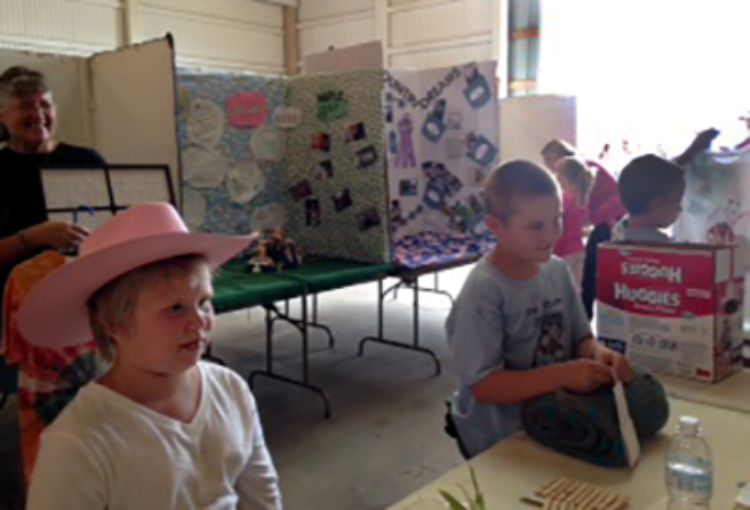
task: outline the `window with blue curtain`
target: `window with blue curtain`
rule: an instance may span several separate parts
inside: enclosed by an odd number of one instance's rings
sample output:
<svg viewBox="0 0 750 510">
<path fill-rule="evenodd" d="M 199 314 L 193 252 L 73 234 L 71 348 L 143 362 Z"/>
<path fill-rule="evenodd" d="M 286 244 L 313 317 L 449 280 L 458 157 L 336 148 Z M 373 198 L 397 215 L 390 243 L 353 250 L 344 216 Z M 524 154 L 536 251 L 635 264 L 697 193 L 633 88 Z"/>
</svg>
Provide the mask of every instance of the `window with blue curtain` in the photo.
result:
<svg viewBox="0 0 750 510">
<path fill-rule="evenodd" d="M 537 81 L 539 52 L 540 14 L 540 0 L 509 0 L 509 67 L 508 74 L 509 78 L 508 95 L 513 96 L 527 95 L 535 93 L 537 89 Z"/>
</svg>

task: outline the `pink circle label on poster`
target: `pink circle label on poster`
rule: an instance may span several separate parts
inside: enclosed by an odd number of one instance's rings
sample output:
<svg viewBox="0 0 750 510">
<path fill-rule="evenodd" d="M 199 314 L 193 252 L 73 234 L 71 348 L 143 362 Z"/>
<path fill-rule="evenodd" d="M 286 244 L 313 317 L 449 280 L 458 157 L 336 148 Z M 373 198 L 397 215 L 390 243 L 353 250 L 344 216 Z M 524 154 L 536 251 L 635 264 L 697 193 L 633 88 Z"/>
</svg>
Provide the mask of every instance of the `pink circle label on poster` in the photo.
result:
<svg viewBox="0 0 750 510">
<path fill-rule="evenodd" d="M 259 126 L 265 123 L 268 113 L 268 103 L 266 97 L 256 92 L 241 92 L 231 95 L 227 100 L 226 107 L 228 120 L 231 125 L 237 127 L 254 127 Z"/>
</svg>

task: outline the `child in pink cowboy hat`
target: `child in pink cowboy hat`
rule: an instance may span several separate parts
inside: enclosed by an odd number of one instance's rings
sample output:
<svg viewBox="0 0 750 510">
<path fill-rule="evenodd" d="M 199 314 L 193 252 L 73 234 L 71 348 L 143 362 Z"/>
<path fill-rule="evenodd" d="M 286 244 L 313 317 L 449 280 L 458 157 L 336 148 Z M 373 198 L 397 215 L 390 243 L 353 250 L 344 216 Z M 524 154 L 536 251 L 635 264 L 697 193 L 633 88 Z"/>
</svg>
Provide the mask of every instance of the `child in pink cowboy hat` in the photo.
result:
<svg viewBox="0 0 750 510">
<path fill-rule="evenodd" d="M 215 364 L 200 362 L 213 324 L 211 272 L 246 247 L 253 238 L 189 233 L 178 213 L 167 203 L 149 203 L 133 206 L 97 229 L 81 244 L 79 257 L 51 273 L 32 290 L 19 310 L 19 330 L 30 344 L 61 347 L 95 339 L 102 355 L 113 363 L 102 377 L 86 385 L 42 435 L 41 449 L 32 475 L 27 509 L 61 508 L 111 509 L 142 508 L 282 508 L 277 476 L 265 443 L 256 404 L 245 382 L 233 372 Z"/>
</svg>

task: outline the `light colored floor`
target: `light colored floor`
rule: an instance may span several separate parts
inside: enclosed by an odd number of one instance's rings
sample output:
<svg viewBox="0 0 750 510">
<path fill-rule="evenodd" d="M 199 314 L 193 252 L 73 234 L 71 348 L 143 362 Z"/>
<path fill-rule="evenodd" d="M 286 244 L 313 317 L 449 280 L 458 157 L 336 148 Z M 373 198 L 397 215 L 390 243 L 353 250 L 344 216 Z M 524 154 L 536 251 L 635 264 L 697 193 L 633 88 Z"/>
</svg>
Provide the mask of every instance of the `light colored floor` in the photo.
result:
<svg viewBox="0 0 750 510">
<path fill-rule="evenodd" d="M 279 472 L 287 509 L 381 509 L 398 500 L 462 462 L 454 443 L 443 432 L 443 399 L 454 389 L 455 381 L 447 365 L 443 324 L 450 307 L 448 298 L 424 292 L 420 297 L 421 343 L 435 351 L 444 363 L 443 375 L 434 377 L 432 360 L 424 354 L 371 343 L 366 346 L 365 356 L 357 357 L 357 347 L 360 337 L 376 333 L 376 285 L 366 284 L 323 294 L 320 298 L 320 321 L 330 326 L 336 336 L 336 347 L 328 350 L 326 338 L 317 332 L 311 335 L 310 373 L 313 382 L 327 391 L 332 405 L 333 417 L 329 420 L 322 420 L 322 405 L 316 394 L 273 380 L 257 377 L 255 389 L 268 442 Z M 265 364 L 263 316 L 260 308 L 219 316 L 214 336 L 214 352 L 243 376 Z M 282 324 L 277 326 L 274 346 L 278 371 L 292 375 L 298 374 L 301 367 L 299 334 L 293 328 Z M 388 299 L 386 313 L 386 337 L 411 341 L 411 291 L 401 290 L 396 301 Z M 7 466 L 17 452 L 16 405 L 12 400 L 0 413 L 0 465 Z M 440 286 L 457 294 L 469 268 L 461 268 L 440 274 Z M 8 467 L 0 468 L 0 496 L 7 493 Z M 423 277 L 423 286 L 432 285 L 433 278 Z"/>
</svg>

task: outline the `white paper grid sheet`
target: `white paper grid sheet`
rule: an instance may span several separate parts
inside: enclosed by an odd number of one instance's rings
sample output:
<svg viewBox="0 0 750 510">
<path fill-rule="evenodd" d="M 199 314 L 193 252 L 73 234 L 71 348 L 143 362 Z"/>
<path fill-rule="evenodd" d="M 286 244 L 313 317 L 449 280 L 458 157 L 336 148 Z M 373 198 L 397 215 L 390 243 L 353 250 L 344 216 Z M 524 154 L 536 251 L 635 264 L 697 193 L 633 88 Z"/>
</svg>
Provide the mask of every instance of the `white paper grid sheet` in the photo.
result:
<svg viewBox="0 0 750 510">
<path fill-rule="evenodd" d="M 92 207 L 105 207 L 110 205 L 110 199 L 107 189 L 105 171 L 67 169 L 63 170 L 57 169 L 53 170 L 42 170 L 42 181 L 47 209 L 75 208 L 84 205 Z"/>
<path fill-rule="evenodd" d="M 118 205 L 127 206 L 144 202 L 161 201 L 170 202 L 170 193 L 165 171 L 153 169 L 111 169 L 110 174 L 115 202 Z"/>
<path fill-rule="evenodd" d="M 42 179 L 47 209 L 75 209 L 82 206 L 95 207 L 107 207 L 111 205 L 106 183 L 105 169 L 42 169 Z M 163 169 L 156 167 L 152 169 L 140 169 L 134 168 L 110 169 L 110 177 L 115 205 L 125 207 L 138 203 L 154 201 L 163 201 L 170 202 L 169 186 L 166 173 Z"/>
</svg>

